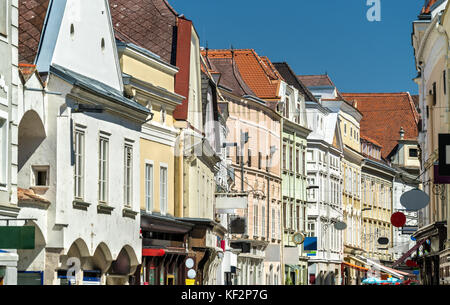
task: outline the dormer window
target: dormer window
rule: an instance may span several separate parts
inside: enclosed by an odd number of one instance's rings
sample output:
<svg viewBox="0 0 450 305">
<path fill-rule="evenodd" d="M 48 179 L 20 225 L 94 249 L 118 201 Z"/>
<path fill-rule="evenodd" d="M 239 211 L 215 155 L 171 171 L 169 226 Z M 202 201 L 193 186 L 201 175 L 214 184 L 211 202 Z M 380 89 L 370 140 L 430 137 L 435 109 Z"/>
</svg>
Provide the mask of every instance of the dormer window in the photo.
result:
<svg viewBox="0 0 450 305">
<path fill-rule="evenodd" d="M 418 149 L 412 148 L 410 149 L 409 150 L 409 157 L 412 158 L 417 158 L 418 156 Z"/>
</svg>

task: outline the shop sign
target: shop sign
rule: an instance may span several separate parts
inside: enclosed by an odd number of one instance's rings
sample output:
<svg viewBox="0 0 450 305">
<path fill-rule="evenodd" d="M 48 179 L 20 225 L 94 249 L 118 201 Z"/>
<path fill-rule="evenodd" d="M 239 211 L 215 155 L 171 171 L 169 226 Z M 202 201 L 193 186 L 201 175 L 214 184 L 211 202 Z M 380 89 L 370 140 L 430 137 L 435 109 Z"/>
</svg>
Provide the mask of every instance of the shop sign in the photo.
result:
<svg viewBox="0 0 450 305">
<path fill-rule="evenodd" d="M 186 285 L 195 285 L 195 279 L 186 279 L 185 282 Z"/>
<path fill-rule="evenodd" d="M 35 226 L 0 226 L 0 249 L 35 249 Z"/>
</svg>

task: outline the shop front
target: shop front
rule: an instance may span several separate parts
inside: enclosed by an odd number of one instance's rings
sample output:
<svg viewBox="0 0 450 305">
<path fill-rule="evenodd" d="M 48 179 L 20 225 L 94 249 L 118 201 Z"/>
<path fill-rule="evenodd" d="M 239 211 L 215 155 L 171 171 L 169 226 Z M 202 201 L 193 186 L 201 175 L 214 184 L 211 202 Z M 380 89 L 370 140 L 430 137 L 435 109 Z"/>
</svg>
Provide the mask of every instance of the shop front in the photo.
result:
<svg viewBox="0 0 450 305">
<path fill-rule="evenodd" d="M 188 245 L 188 233 L 193 229 L 194 225 L 184 222 L 168 216 L 164 216 L 141 213 L 141 227 L 143 247 L 142 248 L 142 263 L 137 269 L 132 281 L 134 285 L 182 285 L 186 284 L 186 269 L 185 262 L 188 257 L 195 258 L 195 253 L 186 250 Z"/>
<path fill-rule="evenodd" d="M 416 240 L 425 240 L 416 251 L 416 254 L 412 257 L 417 263 L 419 267 L 419 272 L 421 284 L 426 285 L 439 285 L 440 281 L 444 274 L 441 274 L 440 265 L 442 261 L 440 257 L 444 251 L 447 234 L 446 221 L 439 221 L 441 222 L 436 222 L 421 228 L 412 235 Z"/>
<path fill-rule="evenodd" d="M 196 279 L 196 283 L 203 285 L 215 285 L 219 279 L 217 277 L 217 270 L 223 259 L 224 255 L 226 229 L 220 224 L 210 219 L 194 218 L 180 218 L 179 220 L 193 225 L 192 229 L 189 233 L 189 251 L 195 253 Z"/>
</svg>

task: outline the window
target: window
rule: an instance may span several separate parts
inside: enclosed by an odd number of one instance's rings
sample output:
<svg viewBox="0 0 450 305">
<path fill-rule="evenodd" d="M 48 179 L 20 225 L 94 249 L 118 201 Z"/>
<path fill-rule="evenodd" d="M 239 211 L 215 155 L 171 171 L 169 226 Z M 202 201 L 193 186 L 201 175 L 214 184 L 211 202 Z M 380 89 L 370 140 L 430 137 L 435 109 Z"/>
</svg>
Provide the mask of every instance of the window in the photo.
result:
<svg viewBox="0 0 450 305">
<path fill-rule="evenodd" d="M 289 118 L 289 97 L 286 96 L 285 102 L 284 113 L 284 117 Z"/>
<path fill-rule="evenodd" d="M 275 239 L 275 209 L 272 209 L 272 239 Z"/>
<path fill-rule="evenodd" d="M 436 82 L 433 83 L 432 93 L 431 91 L 432 97 L 433 106 L 434 104 L 435 106 L 437 101 L 436 90 Z"/>
<path fill-rule="evenodd" d="M 286 144 L 283 144 L 283 170 L 286 170 L 286 161 L 287 149 Z"/>
<path fill-rule="evenodd" d="M 303 175 L 306 176 L 306 154 L 304 150 L 302 153 L 303 172 Z"/>
<path fill-rule="evenodd" d="M 261 211 L 261 235 L 262 237 L 266 237 L 266 229 L 265 225 L 266 227 L 265 220 L 265 207 L 263 204 Z"/>
<path fill-rule="evenodd" d="M 348 134 L 347 133 L 347 126 L 344 122 L 344 135 Z"/>
<path fill-rule="evenodd" d="M 418 157 L 418 149 L 409 149 L 409 157 Z"/>
<path fill-rule="evenodd" d="M 84 153 L 84 146 L 85 136 L 84 132 L 80 130 L 76 130 L 74 140 L 75 141 L 74 146 L 74 155 L 75 159 L 74 170 L 74 197 L 82 199 L 84 195 L 84 162 L 85 164 L 84 158 L 85 154 Z"/>
<path fill-rule="evenodd" d="M 444 69 L 443 74 L 443 89 L 445 95 L 446 93 L 446 85 L 447 87 L 446 80 L 446 72 Z"/>
<path fill-rule="evenodd" d="M 153 180 L 154 182 L 153 173 L 153 164 L 147 163 L 145 166 L 145 199 L 146 207 L 147 211 L 152 212 L 153 210 Z"/>
<path fill-rule="evenodd" d="M 131 145 L 126 144 L 124 148 L 124 200 L 125 206 L 131 207 L 132 203 L 132 151 L 133 149 Z"/>
<path fill-rule="evenodd" d="M 292 171 L 293 169 L 293 148 L 291 145 L 289 148 L 289 171 Z"/>
<path fill-rule="evenodd" d="M 99 144 L 99 202 L 108 202 L 108 197 L 107 195 L 108 191 L 108 166 L 109 142 L 107 138 L 100 137 Z"/>
<path fill-rule="evenodd" d="M 253 232 L 253 236 L 258 236 L 258 205 L 256 204 L 254 204 L 254 215 Z"/>
<path fill-rule="evenodd" d="M 315 222 L 313 221 L 309 221 L 308 224 L 308 231 L 307 233 L 308 237 L 314 237 L 316 236 L 315 229 Z"/>
<path fill-rule="evenodd" d="M 0 34 L 4 36 L 7 36 L 7 26 L 8 22 L 7 18 L 8 12 L 7 14 L 8 8 L 8 1 L 1 1 L 0 8 Z"/>
<path fill-rule="evenodd" d="M 296 149 L 296 166 L 295 164 L 296 169 L 296 173 L 299 174 L 300 172 L 300 154 L 299 149 Z"/>
<path fill-rule="evenodd" d="M 251 149 L 248 149 L 248 167 L 251 167 L 252 165 L 251 159 L 252 153 Z"/>
<path fill-rule="evenodd" d="M 261 169 L 262 167 L 262 154 L 260 151 L 258 154 L 258 169 Z"/>
<path fill-rule="evenodd" d="M 48 186 L 49 184 L 49 179 L 48 175 L 49 171 L 49 167 L 47 166 L 32 166 L 32 168 L 34 176 L 34 180 L 32 184 L 35 186 Z"/>
<path fill-rule="evenodd" d="M 168 181 L 167 170 L 167 166 L 160 165 L 160 204 L 161 214 L 165 215 L 167 213 L 168 207 L 168 184 L 167 186 Z"/>
<path fill-rule="evenodd" d="M 239 148 L 240 147 L 236 146 L 236 164 L 239 165 L 240 165 L 240 153 Z"/>
</svg>

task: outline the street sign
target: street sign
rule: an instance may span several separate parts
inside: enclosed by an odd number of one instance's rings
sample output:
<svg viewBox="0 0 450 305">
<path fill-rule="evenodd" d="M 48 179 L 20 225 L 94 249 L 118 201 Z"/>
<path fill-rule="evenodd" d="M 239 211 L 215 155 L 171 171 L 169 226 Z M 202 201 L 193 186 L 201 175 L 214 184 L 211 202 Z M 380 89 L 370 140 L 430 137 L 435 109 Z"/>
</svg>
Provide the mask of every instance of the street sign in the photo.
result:
<svg viewBox="0 0 450 305">
<path fill-rule="evenodd" d="M 0 249 L 35 249 L 35 226 L 0 226 Z"/>
</svg>

